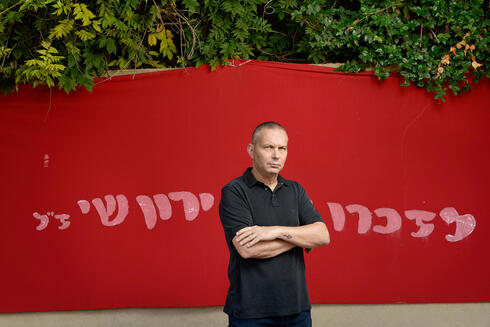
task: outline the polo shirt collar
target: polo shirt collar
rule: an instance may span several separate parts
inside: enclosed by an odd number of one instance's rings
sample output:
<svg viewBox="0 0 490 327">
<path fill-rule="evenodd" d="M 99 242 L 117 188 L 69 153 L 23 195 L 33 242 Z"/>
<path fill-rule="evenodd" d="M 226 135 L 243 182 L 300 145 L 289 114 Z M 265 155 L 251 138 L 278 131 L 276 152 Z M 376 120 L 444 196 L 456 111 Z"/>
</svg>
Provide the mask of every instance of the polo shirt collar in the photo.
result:
<svg viewBox="0 0 490 327">
<path fill-rule="evenodd" d="M 253 175 L 251 172 L 252 167 L 248 167 L 244 173 L 243 176 L 245 182 L 248 187 L 251 187 L 258 183 L 260 183 Z M 283 184 L 286 186 L 288 185 L 288 181 L 279 174 L 278 177 L 278 184 Z"/>
</svg>

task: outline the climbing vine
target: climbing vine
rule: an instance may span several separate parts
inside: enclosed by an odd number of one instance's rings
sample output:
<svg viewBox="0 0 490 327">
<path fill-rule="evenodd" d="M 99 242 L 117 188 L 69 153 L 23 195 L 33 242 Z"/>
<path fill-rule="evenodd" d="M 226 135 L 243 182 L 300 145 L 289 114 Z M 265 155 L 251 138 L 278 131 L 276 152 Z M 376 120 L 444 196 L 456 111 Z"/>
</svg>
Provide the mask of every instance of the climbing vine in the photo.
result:
<svg viewBox="0 0 490 327">
<path fill-rule="evenodd" d="M 79 85 L 91 90 L 94 84 L 93 78 L 115 69 L 157 68 L 208 65 L 213 69 L 233 58 L 250 58 L 286 62 L 317 63 L 341 62 L 340 70 L 346 72 L 358 72 L 371 68 L 381 81 L 385 80 L 393 70 L 403 75 L 405 85 L 413 84 L 431 91 L 437 99 L 445 100 L 449 88 L 455 95 L 470 90 L 470 80 L 477 81 L 488 74 L 489 55 L 488 1 L 480 0 L 396 0 L 386 1 L 364 0 L 304 0 L 181 0 L 103 0 L 81 1 L 55 0 L 5 0 L 0 3 L 0 87 L 3 92 L 13 91 L 19 84 L 56 86 L 68 92 L 76 90 Z"/>
</svg>

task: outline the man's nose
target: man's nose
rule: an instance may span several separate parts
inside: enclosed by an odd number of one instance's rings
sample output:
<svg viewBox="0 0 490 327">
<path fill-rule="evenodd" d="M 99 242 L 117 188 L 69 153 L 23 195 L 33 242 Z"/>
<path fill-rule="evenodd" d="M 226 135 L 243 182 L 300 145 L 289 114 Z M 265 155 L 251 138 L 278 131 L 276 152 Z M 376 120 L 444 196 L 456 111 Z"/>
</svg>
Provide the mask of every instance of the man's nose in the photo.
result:
<svg viewBox="0 0 490 327">
<path fill-rule="evenodd" d="M 277 149 L 273 149 L 273 150 L 272 154 L 273 158 L 279 158 L 279 150 Z"/>
</svg>

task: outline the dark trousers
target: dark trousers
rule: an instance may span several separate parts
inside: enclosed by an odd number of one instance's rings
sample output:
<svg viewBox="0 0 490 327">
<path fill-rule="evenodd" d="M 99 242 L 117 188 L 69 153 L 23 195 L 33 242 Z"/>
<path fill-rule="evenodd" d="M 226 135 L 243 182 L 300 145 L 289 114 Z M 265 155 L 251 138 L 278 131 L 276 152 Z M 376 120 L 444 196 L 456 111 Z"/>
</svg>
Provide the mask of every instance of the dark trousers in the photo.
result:
<svg viewBox="0 0 490 327">
<path fill-rule="evenodd" d="M 311 327 L 312 323 L 310 311 L 305 311 L 298 314 L 283 316 L 271 317 L 248 319 L 239 319 L 229 316 L 229 327 Z"/>
</svg>

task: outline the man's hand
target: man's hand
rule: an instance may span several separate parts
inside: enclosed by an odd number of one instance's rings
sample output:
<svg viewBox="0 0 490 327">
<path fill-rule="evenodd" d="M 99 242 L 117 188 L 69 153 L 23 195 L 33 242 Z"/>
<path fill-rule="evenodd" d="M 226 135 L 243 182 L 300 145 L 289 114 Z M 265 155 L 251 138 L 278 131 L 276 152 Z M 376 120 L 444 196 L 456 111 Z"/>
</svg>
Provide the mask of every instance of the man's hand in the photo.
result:
<svg viewBox="0 0 490 327">
<path fill-rule="evenodd" d="M 246 249 L 250 248 L 256 244 L 263 241 L 272 241 L 278 239 L 292 244 L 299 247 L 310 249 L 320 246 L 328 245 L 330 241 L 330 237 L 326 225 L 322 222 L 315 222 L 311 224 L 300 226 L 251 226 L 243 228 L 237 232 L 233 240 L 234 244 Z"/>
<path fill-rule="evenodd" d="M 275 239 L 279 237 L 279 230 L 274 226 L 249 226 L 251 227 L 246 227 L 238 231 L 236 235 L 237 236 L 236 241 L 241 245 L 248 248 L 261 241 L 270 241 Z"/>
</svg>

